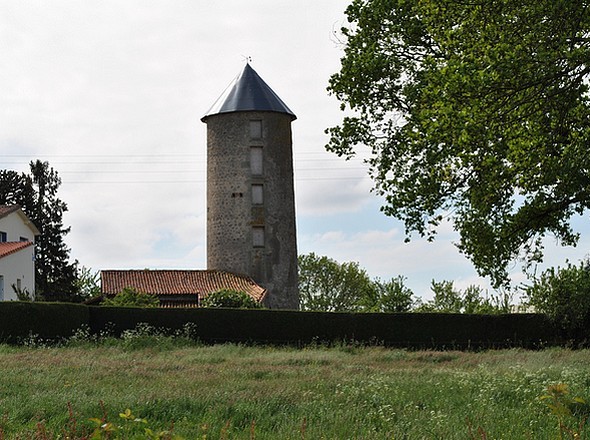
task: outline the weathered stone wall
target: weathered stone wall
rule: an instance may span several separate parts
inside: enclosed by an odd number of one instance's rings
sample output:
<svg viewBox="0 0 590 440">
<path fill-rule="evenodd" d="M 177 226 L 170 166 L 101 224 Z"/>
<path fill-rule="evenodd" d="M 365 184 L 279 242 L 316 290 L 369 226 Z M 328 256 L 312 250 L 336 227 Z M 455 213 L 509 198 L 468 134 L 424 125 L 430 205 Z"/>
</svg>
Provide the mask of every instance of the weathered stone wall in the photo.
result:
<svg viewBox="0 0 590 440">
<path fill-rule="evenodd" d="M 286 114 L 271 112 L 237 112 L 208 116 L 207 121 L 207 269 L 225 270 L 249 275 L 258 283 L 268 289 L 267 305 L 272 308 L 297 309 L 299 304 L 297 284 L 297 248 L 296 243 L 291 124 L 291 117 Z M 262 174 L 253 173 L 251 162 L 251 148 L 262 148 Z M 251 136 L 250 121 L 262 121 L 262 137 Z M 252 185 L 262 185 L 262 203 L 254 203 L 252 196 Z M 264 243 L 255 243 L 255 234 L 263 230 Z"/>
</svg>

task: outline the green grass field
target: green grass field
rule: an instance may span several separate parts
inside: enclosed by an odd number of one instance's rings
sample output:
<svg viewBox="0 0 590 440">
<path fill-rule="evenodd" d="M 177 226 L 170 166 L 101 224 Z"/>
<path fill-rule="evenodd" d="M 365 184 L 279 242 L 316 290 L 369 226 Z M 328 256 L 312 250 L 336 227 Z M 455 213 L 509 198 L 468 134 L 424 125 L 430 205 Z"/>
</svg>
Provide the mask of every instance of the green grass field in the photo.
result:
<svg viewBox="0 0 590 440">
<path fill-rule="evenodd" d="M 570 393 L 562 396 L 562 402 L 577 397 L 590 401 L 590 350 L 549 349 L 541 351 L 508 350 L 477 352 L 408 351 L 378 347 L 357 347 L 353 346 L 293 348 L 254 347 L 234 345 L 202 346 L 182 338 L 136 337 L 116 341 L 110 338 L 99 343 L 78 342 L 56 347 L 12 347 L 0 344 L 0 439 L 31 439 L 84 438 L 95 430 L 95 438 L 174 438 L 161 432 L 171 428 L 174 435 L 186 439 L 494 439 L 544 439 L 573 438 L 568 430 L 588 435 L 590 428 L 580 427 L 587 416 L 587 406 L 576 402 L 553 411 L 565 411 L 563 416 L 552 414 L 548 405 L 554 401 L 540 399 L 550 385 L 565 383 Z M 133 413 L 120 417 L 127 408 Z"/>
</svg>

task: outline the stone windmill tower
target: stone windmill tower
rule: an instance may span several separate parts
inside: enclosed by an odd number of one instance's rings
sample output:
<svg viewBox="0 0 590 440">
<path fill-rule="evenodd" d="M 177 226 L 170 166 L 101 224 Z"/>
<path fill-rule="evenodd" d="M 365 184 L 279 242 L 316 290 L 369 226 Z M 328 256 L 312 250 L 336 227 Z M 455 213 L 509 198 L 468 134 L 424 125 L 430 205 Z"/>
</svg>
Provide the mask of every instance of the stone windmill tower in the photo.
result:
<svg viewBox="0 0 590 440">
<path fill-rule="evenodd" d="M 271 308 L 298 309 L 299 301 L 297 282 L 297 259 L 291 125 L 296 116 L 247 63 L 243 70 L 201 120 L 207 124 L 207 268 L 248 275 L 268 290 L 266 305 Z"/>
</svg>

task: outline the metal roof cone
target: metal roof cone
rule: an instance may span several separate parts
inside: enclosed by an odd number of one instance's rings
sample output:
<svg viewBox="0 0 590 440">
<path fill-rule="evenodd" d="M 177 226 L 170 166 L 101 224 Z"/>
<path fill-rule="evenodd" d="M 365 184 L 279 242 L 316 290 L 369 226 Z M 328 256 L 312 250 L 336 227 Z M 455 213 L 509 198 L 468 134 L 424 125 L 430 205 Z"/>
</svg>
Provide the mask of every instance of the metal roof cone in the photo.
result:
<svg viewBox="0 0 590 440">
<path fill-rule="evenodd" d="M 209 110 L 201 119 L 204 123 L 208 117 L 216 114 L 249 111 L 266 111 L 282 113 L 290 115 L 292 120 L 296 119 L 295 115 L 270 87 L 261 78 L 248 63 L 247 63 L 242 71 L 226 89 Z"/>
</svg>

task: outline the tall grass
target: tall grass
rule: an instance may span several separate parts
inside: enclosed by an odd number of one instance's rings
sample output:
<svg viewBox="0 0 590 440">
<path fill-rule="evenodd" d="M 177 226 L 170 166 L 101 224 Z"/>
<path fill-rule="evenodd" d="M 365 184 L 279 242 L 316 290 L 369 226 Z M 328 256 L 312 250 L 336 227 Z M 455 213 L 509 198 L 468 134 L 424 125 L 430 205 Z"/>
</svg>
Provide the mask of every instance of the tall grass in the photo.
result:
<svg viewBox="0 0 590 440">
<path fill-rule="evenodd" d="M 203 346 L 182 335 L 167 337 L 144 329 L 117 340 L 106 337 L 99 341 L 81 337 L 57 347 L 31 343 L 29 347 L 0 346 L 0 439 L 35 439 L 41 425 L 51 439 L 65 438 L 74 419 L 79 437 L 97 428 L 91 418 L 121 423 L 119 414 L 129 408 L 155 431 L 169 430 L 185 439 L 392 439 L 464 439 L 468 438 L 541 439 L 559 438 L 558 421 L 540 398 L 552 384 L 566 383 L 571 395 L 588 401 L 590 397 L 590 351 L 558 349 L 539 351 L 510 350 L 478 352 L 409 351 L 374 347 L 339 346 L 335 347 L 312 346 L 303 349 L 230 345 Z M 585 407 L 581 406 L 578 412 L 564 419 L 564 423 L 576 428 L 587 416 Z M 128 434 L 124 438 L 148 438 L 143 434 Z M 588 435 L 590 429 L 582 426 L 582 435 Z"/>
</svg>

